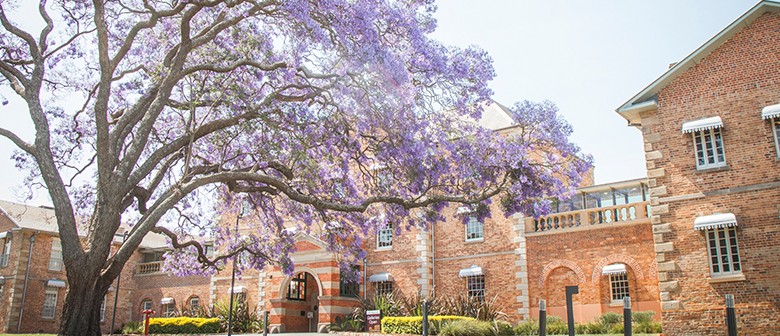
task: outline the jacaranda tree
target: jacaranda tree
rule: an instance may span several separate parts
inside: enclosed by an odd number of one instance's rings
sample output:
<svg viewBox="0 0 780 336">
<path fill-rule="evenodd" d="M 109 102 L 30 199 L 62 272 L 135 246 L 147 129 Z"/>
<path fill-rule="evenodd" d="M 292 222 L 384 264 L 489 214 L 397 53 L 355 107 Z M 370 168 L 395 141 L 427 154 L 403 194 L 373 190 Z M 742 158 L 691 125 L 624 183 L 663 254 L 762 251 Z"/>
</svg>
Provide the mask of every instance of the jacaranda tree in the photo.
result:
<svg viewBox="0 0 780 336">
<path fill-rule="evenodd" d="M 489 56 L 479 48 L 450 48 L 428 38 L 436 25 L 433 0 L 42 0 L 32 14 L 26 2 L 0 1 L 0 85 L 17 96 L 5 96 L 23 108 L 3 112 L 4 118 L 29 118 L 34 126 L 34 137 L 0 125 L 0 134 L 19 149 L 14 156 L 16 167 L 30 172 L 26 184 L 46 189 L 55 208 L 69 285 L 60 332 L 66 335 L 99 335 L 100 306 L 105 293 L 148 232 L 167 234 L 179 253 L 168 269 L 180 274 L 209 273 L 240 252 L 246 255 L 250 267 L 261 268 L 273 263 L 290 272 L 293 230 L 312 232 L 329 243 L 345 265 L 360 257 L 364 237 L 390 222 L 396 230 L 414 226 L 424 227 L 442 219 L 439 211 L 451 203 L 474 206 L 480 216 L 487 216 L 488 201 L 499 201 L 504 213 L 543 213 L 545 197 L 561 197 L 572 191 L 589 165 L 567 138 L 571 131 L 551 103 L 518 103 L 511 108 L 518 131 L 504 135 L 481 128 L 476 121 L 491 94 L 487 84 L 494 74 Z M 234 216 L 245 201 L 254 207 L 241 234 L 218 224 L 220 218 Z M 110 247 L 122 222 L 132 227 L 125 243 L 115 252 Z M 224 247 L 215 256 L 207 256 L 202 243 L 206 235 Z"/>
</svg>

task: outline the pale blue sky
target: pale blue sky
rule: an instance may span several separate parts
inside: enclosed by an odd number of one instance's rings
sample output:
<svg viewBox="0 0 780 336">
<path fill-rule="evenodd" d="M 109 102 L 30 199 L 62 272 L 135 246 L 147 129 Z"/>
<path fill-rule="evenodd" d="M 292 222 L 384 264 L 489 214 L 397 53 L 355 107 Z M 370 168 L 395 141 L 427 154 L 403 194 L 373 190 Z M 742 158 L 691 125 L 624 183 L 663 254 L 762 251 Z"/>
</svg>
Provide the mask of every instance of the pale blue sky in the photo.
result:
<svg viewBox="0 0 780 336">
<path fill-rule="evenodd" d="M 463 46 L 475 44 L 487 50 L 493 57 L 497 75 L 491 86 L 499 103 L 509 105 L 521 100 L 552 100 L 574 128 L 573 140 L 594 157 L 596 184 L 642 177 L 646 174 L 641 132 L 630 126 L 614 110 L 667 70 L 670 63 L 679 61 L 753 6 L 757 0 L 741 0 L 693 1 L 689 0 L 623 1 L 614 0 L 570 1 L 527 0 L 517 1 L 484 0 L 480 1 L 447 0 L 438 2 L 439 29 L 434 36 L 447 44 Z"/>
<path fill-rule="evenodd" d="M 613 111 L 664 72 L 670 63 L 679 61 L 755 4 L 754 0 L 693 1 L 689 0 L 633 1 L 604 0 L 576 1 L 443 0 L 438 2 L 439 29 L 433 36 L 446 44 L 464 46 L 475 44 L 487 50 L 493 56 L 497 77 L 491 84 L 497 101 L 507 106 L 521 100 L 551 100 L 558 104 L 564 116 L 574 126 L 573 140 L 594 157 L 596 166 L 596 183 L 606 183 L 646 176 L 640 131 L 627 126 L 625 121 Z M 16 171 L 10 159 L 12 144 L 0 138 L 0 199 L 20 201 L 17 191 L 24 175 Z M 0 119 L 5 127 L 14 128 L 29 124 L 18 102 L 4 88 L 0 90 L 12 103 L 0 107 Z M 32 203 L 47 203 L 45 195 L 39 195 Z"/>
</svg>

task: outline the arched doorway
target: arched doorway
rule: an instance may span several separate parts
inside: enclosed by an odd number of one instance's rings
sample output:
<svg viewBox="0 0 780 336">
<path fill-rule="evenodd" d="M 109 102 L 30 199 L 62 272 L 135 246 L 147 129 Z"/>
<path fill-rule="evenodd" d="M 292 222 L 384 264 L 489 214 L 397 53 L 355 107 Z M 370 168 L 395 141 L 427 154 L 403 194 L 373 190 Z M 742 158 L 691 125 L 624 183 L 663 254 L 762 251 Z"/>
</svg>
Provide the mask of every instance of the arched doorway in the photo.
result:
<svg viewBox="0 0 780 336">
<path fill-rule="evenodd" d="M 322 296 L 318 278 L 310 272 L 304 271 L 296 274 L 288 279 L 283 290 L 282 305 L 284 314 L 281 318 L 281 323 L 284 327 L 284 332 L 316 332 L 319 321 L 319 296 Z"/>
</svg>

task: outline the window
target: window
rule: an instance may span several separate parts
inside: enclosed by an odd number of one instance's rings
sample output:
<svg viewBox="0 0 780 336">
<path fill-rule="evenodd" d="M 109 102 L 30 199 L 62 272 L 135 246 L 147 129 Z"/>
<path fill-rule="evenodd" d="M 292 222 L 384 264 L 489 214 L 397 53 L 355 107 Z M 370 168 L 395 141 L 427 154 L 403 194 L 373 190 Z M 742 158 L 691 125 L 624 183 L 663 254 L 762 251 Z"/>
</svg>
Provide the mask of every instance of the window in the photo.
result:
<svg viewBox="0 0 780 336">
<path fill-rule="evenodd" d="M 773 130 L 774 140 L 775 138 L 776 151 L 779 158 L 780 156 L 780 117 L 775 117 L 771 119 Z"/>
<path fill-rule="evenodd" d="M 106 302 L 107 296 L 108 295 L 104 296 L 104 299 L 101 304 L 100 311 L 100 320 L 102 323 L 105 319 L 106 309 Z"/>
<path fill-rule="evenodd" d="M 359 285 L 357 281 L 350 279 L 342 274 L 340 277 L 340 296 L 351 297 L 357 297 L 359 293 Z"/>
<path fill-rule="evenodd" d="M 306 286 L 307 278 L 306 273 L 299 273 L 290 280 L 289 287 L 287 298 L 293 300 L 306 300 Z"/>
<path fill-rule="evenodd" d="M 3 251 L 1 255 L 0 256 L 0 268 L 3 268 L 8 266 L 9 258 L 11 250 L 11 240 L 7 238 L 2 240 L 4 245 L 2 251 Z"/>
<path fill-rule="evenodd" d="M 141 310 L 151 310 L 152 308 L 152 301 L 148 299 L 146 299 L 142 302 L 141 306 Z"/>
<path fill-rule="evenodd" d="M 627 273 L 617 273 L 615 274 L 610 274 L 609 277 L 610 281 L 610 285 L 611 301 L 621 301 L 625 297 L 629 297 L 629 285 Z"/>
<path fill-rule="evenodd" d="M 485 286 L 484 275 L 476 275 L 474 276 L 469 276 L 465 279 L 467 279 L 467 293 L 470 298 L 475 298 L 480 301 L 484 300 L 485 290 Z"/>
<path fill-rule="evenodd" d="M 214 253 L 214 248 L 213 244 L 205 244 L 204 247 L 204 254 L 209 257 L 212 257 Z"/>
<path fill-rule="evenodd" d="M 162 302 L 162 316 L 165 317 L 174 317 L 176 314 L 176 308 L 175 301 L 171 298 L 163 298 Z"/>
<path fill-rule="evenodd" d="M 471 216 L 468 220 L 466 227 L 466 241 L 482 240 L 484 233 L 484 224 L 475 217 Z"/>
<path fill-rule="evenodd" d="M 42 310 L 41 317 L 45 319 L 54 319 L 56 315 L 56 311 L 58 292 L 58 288 L 54 287 L 46 287 L 43 304 Z"/>
<path fill-rule="evenodd" d="M 385 228 L 378 230 L 377 237 L 377 248 L 382 249 L 387 249 L 392 247 L 393 231 L 393 227 L 391 223 L 387 223 Z"/>
<path fill-rule="evenodd" d="M 48 269 L 52 271 L 62 271 L 62 248 L 61 243 L 59 238 L 52 238 L 51 254 L 50 257 Z"/>
<path fill-rule="evenodd" d="M 189 306 L 191 314 L 193 314 L 193 315 L 199 312 L 200 308 L 199 298 L 198 296 L 194 296 L 189 299 Z"/>
<path fill-rule="evenodd" d="M 393 285 L 392 281 L 380 281 L 382 282 L 377 282 L 375 283 L 376 293 L 377 295 L 382 296 L 391 294 L 393 291 Z"/>
<path fill-rule="evenodd" d="M 695 148 L 696 158 L 696 165 L 697 169 L 705 169 L 726 166 L 724 150 L 722 141 L 721 128 L 715 128 L 713 129 L 709 129 L 699 130 L 692 133 Z"/>
<path fill-rule="evenodd" d="M 737 242 L 736 227 L 727 227 L 723 228 L 712 228 L 707 230 L 708 252 L 710 260 L 710 271 L 713 276 L 734 274 L 741 273 L 741 268 Z"/>
</svg>

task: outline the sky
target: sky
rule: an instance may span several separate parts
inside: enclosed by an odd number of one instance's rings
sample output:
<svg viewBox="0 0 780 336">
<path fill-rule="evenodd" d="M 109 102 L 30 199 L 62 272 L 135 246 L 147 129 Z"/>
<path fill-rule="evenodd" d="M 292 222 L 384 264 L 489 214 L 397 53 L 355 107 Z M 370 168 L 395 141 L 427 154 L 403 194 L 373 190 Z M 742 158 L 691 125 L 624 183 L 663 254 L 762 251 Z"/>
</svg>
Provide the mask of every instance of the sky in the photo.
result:
<svg viewBox="0 0 780 336">
<path fill-rule="evenodd" d="M 439 27 L 432 37 L 448 45 L 463 46 L 478 45 L 492 55 L 497 76 L 491 84 L 495 100 L 507 106 L 523 100 L 549 100 L 556 103 L 565 119 L 573 126 L 572 140 L 595 159 L 595 182 L 599 184 L 644 177 L 646 173 L 641 134 L 614 111 L 617 108 L 665 72 L 670 64 L 681 60 L 754 5 L 756 0 L 659 0 L 655 1 L 603 0 L 580 1 L 518 0 L 445 0 L 437 2 Z M 21 195 L 23 174 L 15 169 L 11 156 L 13 144 L 0 137 L 0 200 L 22 201 Z M 0 107 L 0 125 L 13 129 L 29 129 L 29 123 L 21 106 L 6 89 L 0 87 L 0 94 L 5 95 L 11 103 Z M 39 192 L 30 204 L 50 204 L 45 194 Z M 21 132 L 30 140 L 32 135 L 28 132 Z"/>
</svg>

